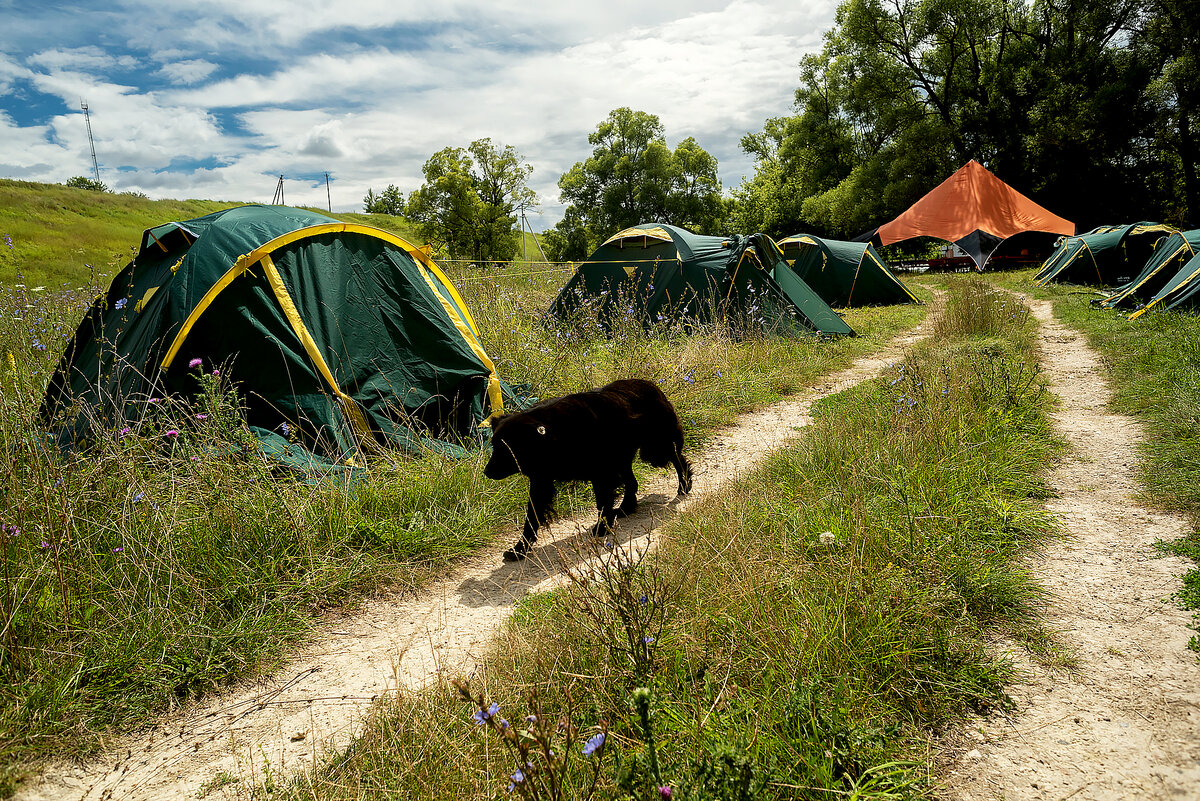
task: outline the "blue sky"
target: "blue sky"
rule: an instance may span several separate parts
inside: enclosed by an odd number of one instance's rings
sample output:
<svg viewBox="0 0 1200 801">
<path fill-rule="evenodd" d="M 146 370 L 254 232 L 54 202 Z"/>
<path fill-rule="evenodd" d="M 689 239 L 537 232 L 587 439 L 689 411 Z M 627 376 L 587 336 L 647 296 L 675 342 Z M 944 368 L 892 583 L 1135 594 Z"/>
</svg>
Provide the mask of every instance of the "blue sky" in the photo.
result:
<svg viewBox="0 0 1200 801">
<path fill-rule="evenodd" d="M 359 0 L 355 3 L 261 0 L 114 0 L 106 3 L 0 0 L 0 177 L 56 183 L 92 171 L 80 99 L 88 102 L 102 180 L 116 191 L 134 190 L 161 197 L 270 202 L 281 172 L 289 204 L 325 206 L 324 172 L 329 172 L 334 210 L 360 211 L 364 193 L 393 183 L 407 193 L 421 185 L 421 164 L 435 151 L 485 137 L 516 148 L 535 170 L 530 180 L 542 203 L 531 221 L 538 230 L 560 219 L 557 178 L 591 151 L 586 137 L 612 108 L 626 106 L 660 116 L 671 147 L 690 135 L 719 159 L 725 188 L 735 187 L 753 166 L 737 144 L 743 133 L 760 130 L 766 118 L 790 113 L 801 55 L 816 51 L 833 20 L 835 0 L 733 0 L 568 2 Z"/>
</svg>

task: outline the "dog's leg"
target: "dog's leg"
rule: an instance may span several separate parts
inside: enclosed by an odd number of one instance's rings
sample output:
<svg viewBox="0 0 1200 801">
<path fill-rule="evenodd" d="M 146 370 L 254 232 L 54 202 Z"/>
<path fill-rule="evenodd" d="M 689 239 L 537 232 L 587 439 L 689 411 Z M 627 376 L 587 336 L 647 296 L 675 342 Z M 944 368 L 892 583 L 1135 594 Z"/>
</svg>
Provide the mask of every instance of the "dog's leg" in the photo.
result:
<svg viewBox="0 0 1200 801">
<path fill-rule="evenodd" d="M 514 546 L 503 553 L 503 560 L 508 561 L 517 561 L 523 559 L 535 543 L 537 530 L 548 518 L 552 505 L 555 492 L 553 481 L 548 479 L 536 479 L 530 478 L 530 496 L 521 537 Z"/>
<path fill-rule="evenodd" d="M 624 517 L 632 514 L 636 511 L 638 504 L 637 497 L 638 483 L 633 471 L 632 463 L 625 469 L 623 478 L 624 490 L 621 504 L 616 513 L 616 517 Z"/>
<path fill-rule="evenodd" d="M 613 523 L 617 515 L 615 508 L 614 509 L 618 484 L 611 480 L 595 480 L 592 484 L 598 510 L 600 514 L 600 519 L 590 530 L 594 536 L 606 536 L 612 529 Z"/>
<path fill-rule="evenodd" d="M 677 473 L 679 483 L 678 490 L 678 495 L 681 496 L 689 494 L 692 487 L 692 469 L 690 464 L 686 458 L 682 455 L 682 442 L 681 440 L 674 446 L 672 461 Z"/>
</svg>

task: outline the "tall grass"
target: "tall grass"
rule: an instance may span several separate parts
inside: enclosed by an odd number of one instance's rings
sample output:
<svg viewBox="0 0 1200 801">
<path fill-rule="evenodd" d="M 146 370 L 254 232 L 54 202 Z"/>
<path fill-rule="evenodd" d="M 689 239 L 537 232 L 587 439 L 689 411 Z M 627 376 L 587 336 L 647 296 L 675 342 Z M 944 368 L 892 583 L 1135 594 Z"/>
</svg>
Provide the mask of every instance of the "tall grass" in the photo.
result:
<svg viewBox="0 0 1200 801">
<path fill-rule="evenodd" d="M 307 480 L 282 471 L 251 447 L 233 388 L 205 373 L 208 392 L 193 404 L 162 400 L 152 415 L 128 431 L 112 430 L 84 454 L 48 448 L 35 416 L 47 378 L 95 289 L 38 291 L 29 286 L 10 288 L 0 327 L 0 443 L 6 480 L 0 490 L 0 576 L 0 784 L 27 763 L 50 754 L 87 754 L 105 731 L 131 725 L 233 678 L 271 665 L 326 606 L 347 604 L 390 587 L 413 588 L 518 520 L 526 495 L 523 483 L 483 481 L 481 453 L 456 462 L 433 454 L 381 458 L 347 480 Z M 561 274 L 462 273 L 469 301 L 503 376 L 541 397 L 594 385 L 625 374 L 656 378 L 674 396 L 694 443 L 737 412 L 792 391 L 916 321 L 924 310 L 902 307 L 858 312 L 854 324 L 867 336 L 847 341 L 736 339 L 716 328 L 698 337 L 643 331 L 614 341 L 561 338 L 539 318 Z"/>
<path fill-rule="evenodd" d="M 949 306 L 959 312 L 938 328 L 937 336 L 880 378 L 817 405 L 814 425 L 738 485 L 682 515 L 665 533 L 653 558 L 642 559 L 619 548 L 604 556 L 610 571 L 528 601 L 473 678 L 469 703 L 449 692 L 393 697 L 379 704 L 358 743 L 295 781 L 290 797 L 314 799 L 416 797 L 443 799 L 486 797 L 506 789 L 527 799 L 558 781 L 563 797 L 628 798 L 689 798 L 909 798 L 932 793 L 927 774 L 929 734 L 973 711 L 1005 705 L 1010 666 L 985 646 L 1001 630 L 1041 649 L 1046 643 L 1036 619 L 1041 592 L 1021 564 L 1055 529 L 1039 505 L 1047 494 L 1039 476 L 1054 449 L 1028 315 L 1008 298 L 976 283 L 958 283 Z M 522 755 L 529 765 L 516 765 L 504 731 L 521 740 L 529 712 L 563 718 L 561 744 L 577 731 L 569 756 Z M 603 731 L 604 751 L 585 756 L 580 746 Z M 495 718 L 476 722 L 496 702 Z"/>
</svg>

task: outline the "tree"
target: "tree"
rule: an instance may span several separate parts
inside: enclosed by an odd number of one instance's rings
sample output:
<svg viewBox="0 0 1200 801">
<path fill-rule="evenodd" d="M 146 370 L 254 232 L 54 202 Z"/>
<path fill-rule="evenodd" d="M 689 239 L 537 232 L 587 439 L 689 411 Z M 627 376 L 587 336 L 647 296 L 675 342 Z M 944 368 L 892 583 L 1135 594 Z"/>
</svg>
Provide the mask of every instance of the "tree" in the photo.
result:
<svg viewBox="0 0 1200 801">
<path fill-rule="evenodd" d="M 969 159 L 975 158 L 1022 191 L 1085 228 L 1101 222 L 1142 219 L 1169 211 L 1151 178 L 1164 174 L 1165 161 L 1151 146 L 1162 130 L 1182 131 L 1187 122 L 1166 127 L 1157 121 L 1148 89 L 1167 51 L 1188 52 L 1164 34 L 1156 51 L 1145 32 L 1155 5 L 1184 7 L 1186 0 L 1113 0 L 1103 3 L 1069 0 L 843 0 L 822 52 L 803 59 L 794 117 L 769 121 L 763 132 L 743 138 L 743 149 L 757 157 L 756 174 L 735 191 L 735 220 L 775 235 L 807 231 L 832 235 L 855 235 L 896 215 Z M 1186 135 L 1162 143 L 1162 149 L 1186 150 Z"/>
<path fill-rule="evenodd" d="M 400 216 L 404 214 L 405 204 L 405 199 L 402 192 L 394 185 L 390 184 L 379 195 L 375 195 L 370 187 L 364 199 L 364 213 L 385 214 L 395 216 Z"/>
<path fill-rule="evenodd" d="M 693 138 L 684 139 L 673 152 L 666 144 L 663 126 L 657 116 L 625 107 L 613 110 L 587 139 L 593 148 L 590 158 L 576 164 L 559 179 L 560 198 L 568 204 L 562 221 L 547 233 L 546 241 L 553 259 L 580 259 L 605 238 L 619 230 L 643 222 L 660 221 L 703 233 L 713 233 L 723 221 L 725 213 L 717 171 L 717 160 L 701 148 Z"/>
<path fill-rule="evenodd" d="M 65 185 L 69 187 L 99 192 L 109 192 L 109 187 L 101 181 L 83 176 L 75 176 L 66 181 Z"/>
<path fill-rule="evenodd" d="M 486 138 L 471 143 L 466 149 L 449 147 L 435 153 L 422 167 L 426 183 L 409 195 L 405 210 L 406 215 L 420 226 L 421 234 L 435 244 L 448 250 L 451 258 L 484 261 L 506 261 L 512 259 L 519 246 L 517 227 L 520 213 L 536 205 L 537 195 L 526 184 L 532 169 L 511 146 L 498 147 Z"/>
</svg>

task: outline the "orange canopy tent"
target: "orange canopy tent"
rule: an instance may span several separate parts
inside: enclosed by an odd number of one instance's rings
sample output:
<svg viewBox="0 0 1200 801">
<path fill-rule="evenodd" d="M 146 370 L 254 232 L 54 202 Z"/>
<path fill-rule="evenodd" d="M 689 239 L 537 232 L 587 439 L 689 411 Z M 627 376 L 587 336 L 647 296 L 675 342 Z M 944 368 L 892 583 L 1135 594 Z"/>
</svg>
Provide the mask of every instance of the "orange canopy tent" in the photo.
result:
<svg viewBox="0 0 1200 801">
<path fill-rule="evenodd" d="M 1055 215 L 1007 185 L 975 160 L 971 160 L 894 220 L 879 227 L 874 234 L 881 246 L 920 236 L 934 237 L 954 243 L 972 256 L 978 269 L 982 269 L 988 258 L 1002 241 L 1018 233 L 1036 231 L 1064 235 L 1074 235 L 1075 224 Z"/>
</svg>

